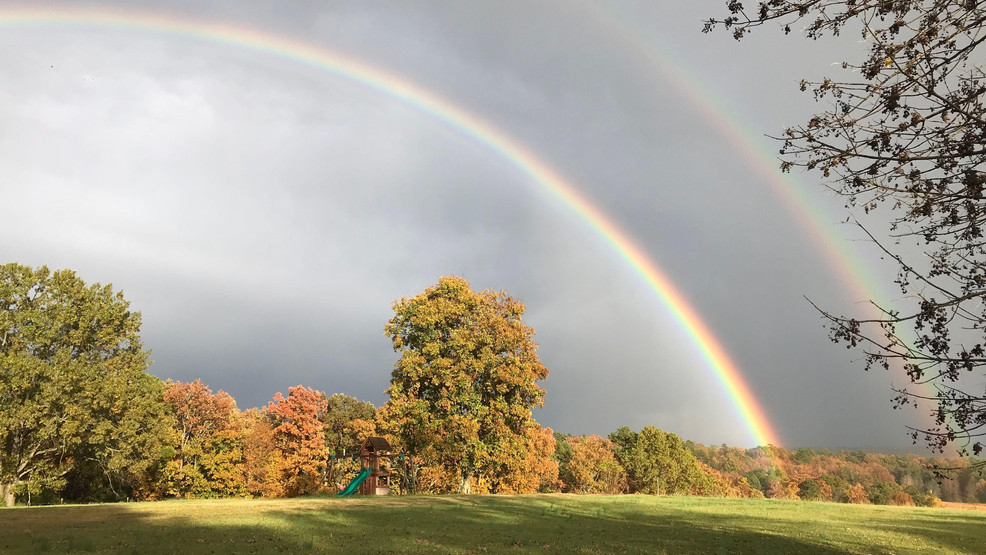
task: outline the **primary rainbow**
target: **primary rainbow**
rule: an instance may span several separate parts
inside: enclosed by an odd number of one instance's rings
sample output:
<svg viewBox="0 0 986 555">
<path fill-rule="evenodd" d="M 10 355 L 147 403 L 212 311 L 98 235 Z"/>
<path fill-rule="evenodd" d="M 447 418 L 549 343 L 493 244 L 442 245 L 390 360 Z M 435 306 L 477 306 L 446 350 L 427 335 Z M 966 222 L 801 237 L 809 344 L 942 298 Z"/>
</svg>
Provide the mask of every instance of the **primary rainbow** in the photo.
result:
<svg viewBox="0 0 986 555">
<path fill-rule="evenodd" d="M 161 14 L 116 11 L 110 12 L 70 8 L 46 9 L 32 8 L 0 9 L 0 27 L 24 26 L 77 25 L 108 28 L 133 29 L 184 35 L 280 56 L 343 76 L 396 98 L 442 121 L 488 147 L 527 174 L 576 213 L 629 264 L 657 295 L 700 351 L 728 393 L 758 445 L 781 445 L 779 437 L 736 366 L 702 319 L 659 267 L 631 238 L 588 200 L 570 183 L 521 144 L 474 114 L 405 79 L 349 56 L 290 38 L 249 28 L 217 23 L 194 21 Z"/>
</svg>

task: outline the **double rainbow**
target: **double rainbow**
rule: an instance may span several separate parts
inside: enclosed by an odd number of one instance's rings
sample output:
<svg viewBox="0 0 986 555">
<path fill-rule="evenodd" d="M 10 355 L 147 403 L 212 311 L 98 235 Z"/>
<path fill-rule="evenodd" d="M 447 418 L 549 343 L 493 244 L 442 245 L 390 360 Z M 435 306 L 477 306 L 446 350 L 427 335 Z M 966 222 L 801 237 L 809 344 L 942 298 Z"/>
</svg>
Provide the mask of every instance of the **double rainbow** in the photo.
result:
<svg viewBox="0 0 986 555">
<path fill-rule="evenodd" d="M 32 7 L 19 9 L 0 8 L 0 27 L 47 26 L 57 25 L 138 30 L 187 36 L 248 49 L 280 57 L 346 77 L 417 108 L 484 145 L 533 179 L 574 212 L 625 260 L 659 298 L 685 333 L 689 336 L 732 399 L 757 445 L 781 444 L 779 437 L 740 372 L 716 337 L 653 259 L 607 216 L 578 191 L 576 187 L 524 146 L 478 116 L 403 78 L 349 56 L 291 38 L 255 29 L 225 24 L 195 21 L 167 15 L 142 12 L 102 11 L 73 8 L 45 9 Z"/>
</svg>

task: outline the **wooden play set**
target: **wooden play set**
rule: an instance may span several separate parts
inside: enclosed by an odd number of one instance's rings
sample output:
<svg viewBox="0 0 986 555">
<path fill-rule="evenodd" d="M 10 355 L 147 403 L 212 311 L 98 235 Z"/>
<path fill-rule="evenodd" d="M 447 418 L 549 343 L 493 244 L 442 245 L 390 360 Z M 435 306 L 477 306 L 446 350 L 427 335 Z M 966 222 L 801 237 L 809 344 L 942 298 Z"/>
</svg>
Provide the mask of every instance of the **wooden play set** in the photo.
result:
<svg viewBox="0 0 986 555">
<path fill-rule="evenodd" d="M 358 452 L 361 462 L 361 472 L 337 495 L 347 496 L 357 492 L 363 495 L 386 495 L 390 494 L 391 484 L 390 457 L 396 455 L 388 441 L 382 437 L 370 437 L 363 443 Z"/>
</svg>

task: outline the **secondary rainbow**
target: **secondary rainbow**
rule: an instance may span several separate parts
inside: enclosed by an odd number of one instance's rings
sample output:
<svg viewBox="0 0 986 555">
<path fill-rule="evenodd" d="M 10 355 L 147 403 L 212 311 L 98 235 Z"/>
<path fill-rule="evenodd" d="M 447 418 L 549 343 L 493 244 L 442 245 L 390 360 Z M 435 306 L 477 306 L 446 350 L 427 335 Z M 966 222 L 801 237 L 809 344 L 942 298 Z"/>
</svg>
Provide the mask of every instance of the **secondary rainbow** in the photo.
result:
<svg viewBox="0 0 986 555">
<path fill-rule="evenodd" d="M 643 28 L 641 20 L 624 16 L 611 5 L 586 3 L 576 5 L 587 10 L 586 20 L 594 22 L 616 39 L 627 43 L 629 50 L 637 53 L 644 61 L 643 65 L 654 70 L 665 84 L 669 82 L 680 92 L 681 99 L 712 125 L 749 167 L 757 172 L 796 223 L 810 238 L 827 260 L 830 269 L 870 317 L 878 318 L 884 316 L 873 306 L 865 301 L 871 299 L 889 308 L 888 295 L 872 276 L 872 272 L 849 245 L 849 239 L 836 231 L 837 224 L 809 195 L 809 188 L 800 180 L 780 172 L 777 152 L 770 150 L 780 145 L 765 140 L 740 117 L 740 111 L 731 106 L 689 68 L 689 64 L 676 60 L 672 54 L 674 49 L 661 42 L 660 37 L 650 29 Z M 918 404 L 930 426 L 934 425 L 935 405 L 918 399 Z M 899 362 L 891 364 L 893 378 L 909 384 L 910 380 Z M 931 383 L 916 386 L 919 392 L 933 398 L 938 393 Z"/>
<path fill-rule="evenodd" d="M 161 14 L 116 11 L 111 12 L 64 8 L 54 10 L 33 8 L 0 10 L 0 27 L 25 26 L 76 25 L 179 34 L 236 46 L 283 57 L 344 76 L 400 100 L 440 120 L 485 145 L 528 175 L 576 213 L 627 262 L 657 295 L 698 349 L 725 388 L 758 445 L 781 444 L 779 437 L 736 366 L 712 332 L 660 268 L 631 238 L 556 171 L 540 160 L 527 148 L 476 115 L 405 79 L 352 57 L 290 38 L 254 29 L 221 23 L 194 21 Z"/>
<path fill-rule="evenodd" d="M 808 197 L 808 188 L 792 176 L 780 172 L 778 154 L 771 148 L 779 148 L 777 143 L 770 144 L 739 117 L 740 111 L 729 105 L 695 74 L 686 63 L 678 61 L 670 54 L 674 50 L 661 42 L 657 34 L 640 29 L 641 22 L 622 15 L 610 6 L 595 4 L 577 4 L 591 12 L 584 17 L 598 24 L 617 40 L 626 41 L 629 50 L 641 56 L 645 66 L 655 71 L 663 84 L 671 83 L 683 101 L 712 126 L 749 167 L 757 172 L 799 227 L 807 234 L 829 261 L 831 269 L 858 300 L 883 298 L 879 288 L 855 252 L 849 248 L 847 239 L 835 231 L 834 218 L 817 206 L 817 202 Z"/>
</svg>

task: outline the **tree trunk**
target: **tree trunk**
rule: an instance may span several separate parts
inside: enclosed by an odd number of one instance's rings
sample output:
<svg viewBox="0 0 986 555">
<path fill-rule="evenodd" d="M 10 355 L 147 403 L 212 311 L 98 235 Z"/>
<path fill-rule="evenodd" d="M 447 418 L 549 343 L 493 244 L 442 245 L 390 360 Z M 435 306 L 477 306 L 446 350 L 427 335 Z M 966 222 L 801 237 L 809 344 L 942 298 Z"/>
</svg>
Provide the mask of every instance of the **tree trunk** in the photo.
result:
<svg viewBox="0 0 986 555">
<path fill-rule="evenodd" d="M 471 478 L 469 474 L 463 474 L 461 478 L 459 489 L 459 494 L 471 494 Z"/>
<path fill-rule="evenodd" d="M 0 485 L 0 498 L 2 498 L 6 506 L 10 507 L 14 506 L 15 502 L 15 498 L 14 494 L 15 484 L 13 483 L 4 483 Z"/>
</svg>

